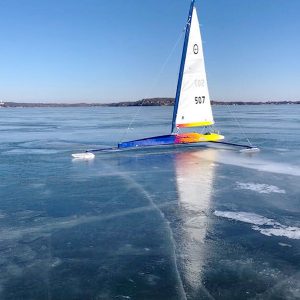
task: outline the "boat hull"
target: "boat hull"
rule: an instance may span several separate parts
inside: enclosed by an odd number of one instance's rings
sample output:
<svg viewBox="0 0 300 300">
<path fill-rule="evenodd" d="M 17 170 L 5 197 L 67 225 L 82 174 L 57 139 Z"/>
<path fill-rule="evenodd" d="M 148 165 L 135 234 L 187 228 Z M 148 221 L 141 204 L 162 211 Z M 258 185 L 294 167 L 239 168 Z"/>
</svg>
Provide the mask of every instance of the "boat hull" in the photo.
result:
<svg viewBox="0 0 300 300">
<path fill-rule="evenodd" d="M 142 147 L 150 146 L 169 145 L 196 143 L 203 142 L 207 142 L 218 141 L 224 139 L 224 136 L 220 135 L 216 133 L 212 133 L 202 134 L 193 132 L 191 133 L 185 133 L 166 135 L 146 138 L 119 143 L 118 146 L 119 149 L 129 148 Z"/>
</svg>

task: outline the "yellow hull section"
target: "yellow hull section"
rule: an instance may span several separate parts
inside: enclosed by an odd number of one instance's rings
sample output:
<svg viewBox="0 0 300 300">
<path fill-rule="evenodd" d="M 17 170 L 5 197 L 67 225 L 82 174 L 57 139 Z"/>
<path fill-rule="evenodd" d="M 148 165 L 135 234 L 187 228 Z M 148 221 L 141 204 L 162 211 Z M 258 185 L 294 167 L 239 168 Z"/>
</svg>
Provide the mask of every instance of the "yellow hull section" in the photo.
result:
<svg viewBox="0 0 300 300">
<path fill-rule="evenodd" d="M 192 132 L 194 133 L 184 133 L 176 134 L 176 138 L 175 143 L 180 143 L 178 144 L 185 143 L 189 143 L 208 142 L 214 142 L 225 139 L 223 138 L 225 137 L 221 135 L 216 133 L 209 133 L 203 134 Z"/>
</svg>

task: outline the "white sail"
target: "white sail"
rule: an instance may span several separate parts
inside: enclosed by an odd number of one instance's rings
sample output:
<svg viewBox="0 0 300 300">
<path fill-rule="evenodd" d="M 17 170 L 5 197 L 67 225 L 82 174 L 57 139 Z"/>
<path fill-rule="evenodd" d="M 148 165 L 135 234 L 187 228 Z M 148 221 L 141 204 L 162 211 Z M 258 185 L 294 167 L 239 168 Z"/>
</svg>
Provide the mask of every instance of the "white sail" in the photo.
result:
<svg viewBox="0 0 300 300">
<path fill-rule="evenodd" d="M 178 84 L 181 85 L 176 101 L 178 100 L 177 107 L 175 103 L 175 111 L 177 109 L 175 123 L 175 127 L 187 127 L 206 126 L 214 124 L 211 107 L 206 77 L 201 36 L 197 14 L 195 6 L 193 8 L 190 23 L 186 26 L 190 26 L 189 33 L 187 30 L 188 40 L 187 47 L 182 51 L 186 51 L 186 55 L 183 55 L 183 59 L 185 59 L 183 72 L 178 76 L 182 76 L 182 77 Z"/>
</svg>

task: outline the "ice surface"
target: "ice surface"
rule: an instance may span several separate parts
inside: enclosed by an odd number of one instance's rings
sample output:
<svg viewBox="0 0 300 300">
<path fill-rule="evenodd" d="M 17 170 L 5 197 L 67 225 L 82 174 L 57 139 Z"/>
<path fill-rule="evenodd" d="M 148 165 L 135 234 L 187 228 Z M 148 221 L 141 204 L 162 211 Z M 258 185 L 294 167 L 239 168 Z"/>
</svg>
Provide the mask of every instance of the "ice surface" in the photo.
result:
<svg viewBox="0 0 300 300">
<path fill-rule="evenodd" d="M 299 169 L 298 162 L 300 141 L 298 119 L 300 106 L 236 107 L 242 124 L 246 125 L 245 132 L 262 151 L 250 156 L 224 148 L 214 149 L 205 146 L 191 148 L 177 147 L 99 154 L 91 161 L 72 161 L 70 154 L 104 146 L 114 146 L 123 134 L 134 108 L 10 109 L 0 109 L 1 144 L 0 152 L 0 299 L 7 299 L 241 299 L 300 299 L 299 260 Z M 142 110 L 125 139 L 137 138 L 168 133 L 173 109 L 168 107 L 149 107 Z M 216 121 L 228 141 L 243 142 L 236 126 L 223 107 L 214 106 Z M 282 128 L 282 117 L 288 129 Z"/>
</svg>

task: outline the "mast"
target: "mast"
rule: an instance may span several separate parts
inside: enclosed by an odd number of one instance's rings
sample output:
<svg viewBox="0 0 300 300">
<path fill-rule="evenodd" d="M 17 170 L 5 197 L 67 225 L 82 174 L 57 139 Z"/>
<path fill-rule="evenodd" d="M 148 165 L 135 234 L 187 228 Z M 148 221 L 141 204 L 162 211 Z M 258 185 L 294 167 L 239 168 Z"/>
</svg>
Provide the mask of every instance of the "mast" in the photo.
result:
<svg viewBox="0 0 300 300">
<path fill-rule="evenodd" d="M 178 103 L 179 101 L 182 83 L 182 79 L 184 70 L 186 55 L 189 37 L 191 23 L 192 19 L 192 15 L 194 6 L 195 0 L 192 0 L 190 8 L 185 31 L 185 36 L 182 54 L 180 67 L 178 81 L 177 85 L 176 94 L 174 105 L 171 134 L 172 133 L 174 133 L 174 130 L 176 126 L 176 119 L 178 107 Z"/>
</svg>

